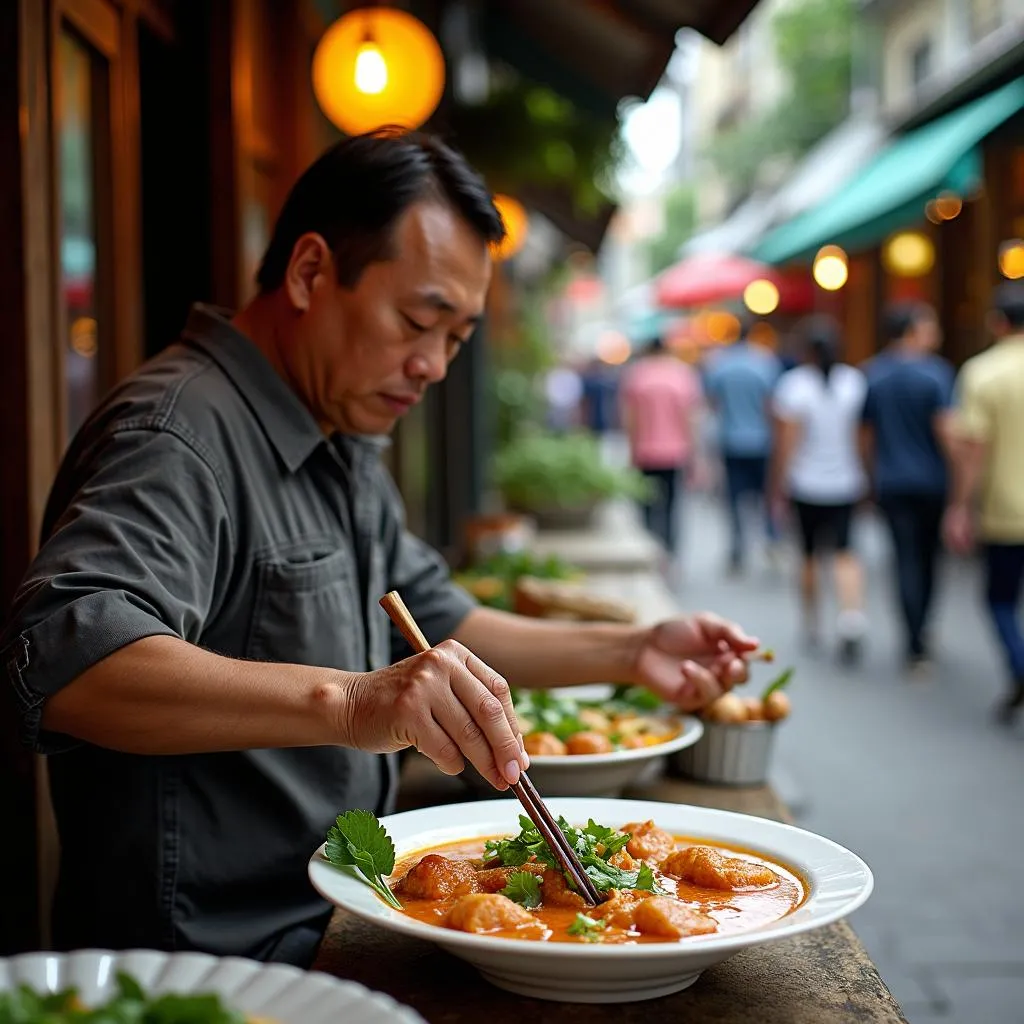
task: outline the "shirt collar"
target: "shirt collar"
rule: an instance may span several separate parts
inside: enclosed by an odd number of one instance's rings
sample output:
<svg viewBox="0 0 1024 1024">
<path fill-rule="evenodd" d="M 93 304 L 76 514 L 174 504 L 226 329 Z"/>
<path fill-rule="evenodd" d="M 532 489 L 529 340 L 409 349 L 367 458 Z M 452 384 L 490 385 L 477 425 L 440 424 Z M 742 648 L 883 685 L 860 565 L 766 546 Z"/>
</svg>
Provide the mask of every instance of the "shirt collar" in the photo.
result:
<svg viewBox="0 0 1024 1024">
<path fill-rule="evenodd" d="M 230 322 L 230 311 L 203 304 L 192 306 L 182 337 L 211 356 L 246 400 L 265 433 L 289 471 L 294 473 L 326 438 L 307 408 L 251 340 Z"/>
</svg>

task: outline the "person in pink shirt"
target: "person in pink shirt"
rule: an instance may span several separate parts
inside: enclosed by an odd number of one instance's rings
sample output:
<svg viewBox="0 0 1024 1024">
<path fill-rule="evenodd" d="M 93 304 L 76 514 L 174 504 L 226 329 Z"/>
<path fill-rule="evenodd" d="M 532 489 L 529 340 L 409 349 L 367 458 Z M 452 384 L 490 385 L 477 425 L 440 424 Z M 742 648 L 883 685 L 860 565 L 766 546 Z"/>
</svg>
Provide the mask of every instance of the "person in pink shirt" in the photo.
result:
<svg viewBox="0 0 1024 1024">
<path fill-rule="evenodd" d="M 668 352 L 660 338 L 654 340 L 643 354 L 626 371 L 621 390 L 621 419 L 629 439 L 632 464 L 652 482 L 655 495 L 643 506 L 647 528 L 662 540 L 671 554 L 676 553 L 678 546 L 678 497 L 683 473 L 689 467 L 695 453 L 697 420 L 702 400 L 701 386 L 697 372 Z"/>
</svg>

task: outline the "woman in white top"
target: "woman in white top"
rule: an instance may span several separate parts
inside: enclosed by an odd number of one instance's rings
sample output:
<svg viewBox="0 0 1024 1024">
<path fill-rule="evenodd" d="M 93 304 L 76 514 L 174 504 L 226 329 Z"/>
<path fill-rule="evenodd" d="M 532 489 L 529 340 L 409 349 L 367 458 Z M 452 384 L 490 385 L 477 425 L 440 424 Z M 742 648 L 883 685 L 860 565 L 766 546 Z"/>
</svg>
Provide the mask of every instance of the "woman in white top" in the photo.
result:
<svg viewBox="0 0 1024 1024">
<path fill-rule="evenodd" d="M 782 375 L 772 399 L 776 431 L 773 470 L 773 491 L 776 501 L 786 498 L 792 503 L 799 524 L 803 554 L 800 585 L 807 639 L 813 646 L 818 641 L 818 565 L 820 552 L 829 548 L 834 552 L 833 567 L 835 584 L 840 611 L 837 626 L 840 642 L 840 658 L 849 665 L 858 661 L 866 623 L 863 608 L 862 568 L 850 544 L 851 521 L 855 505 L 867 494 L 867 480 L 858 451 L 858 429 L 867 386 L 862 372 L 838 361 L 840 335 L 838 325 L 828 317 L 812 317 L 800 327 L 804 363 Z"/>
</svg>

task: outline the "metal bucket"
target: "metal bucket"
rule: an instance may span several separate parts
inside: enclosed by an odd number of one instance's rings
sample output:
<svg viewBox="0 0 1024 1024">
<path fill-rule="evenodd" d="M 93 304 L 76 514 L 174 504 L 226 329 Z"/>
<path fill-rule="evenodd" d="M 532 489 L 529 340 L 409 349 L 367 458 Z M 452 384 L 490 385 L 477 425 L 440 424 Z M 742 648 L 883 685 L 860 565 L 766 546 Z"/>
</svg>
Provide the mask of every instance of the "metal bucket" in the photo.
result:
<svg viewBox="0 0 1024 1024">
<path fill-rule="evenodd" d="M 669 761 L 669 772 L 697 781 L 728 785 L 759 785 L 766 783 L 771 757 L 774 734 L 774 723 L 763 721 L 740 723 L 724 723 L 704 721 L 704 734 L 697 743 L 670 756 Z"/>
</svg>

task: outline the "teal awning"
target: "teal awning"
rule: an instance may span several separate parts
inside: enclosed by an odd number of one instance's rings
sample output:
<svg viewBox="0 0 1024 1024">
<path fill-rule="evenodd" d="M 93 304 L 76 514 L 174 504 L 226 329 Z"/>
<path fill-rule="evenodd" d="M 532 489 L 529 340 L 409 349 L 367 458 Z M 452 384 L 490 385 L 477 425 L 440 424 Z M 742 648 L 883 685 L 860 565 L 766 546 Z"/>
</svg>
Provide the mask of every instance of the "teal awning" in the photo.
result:
<svg viewBox="0 0 1024 1024">
<path fill-rule="evenodd" d="M 853 251 L 875 245 L 892 232 L 922 220 L 926 203 L 944 189 L 966 196 L 981 183 L 983 172 L 979 142 L 1024 107 L 1024 78 L 1020 78 L 938 119 L 896 139 L 828 199 L 769 233 L 749 254 L 755 259 L 774 264 L 811 258 L 823 244 L 836 244 Z"/>
</svg>

